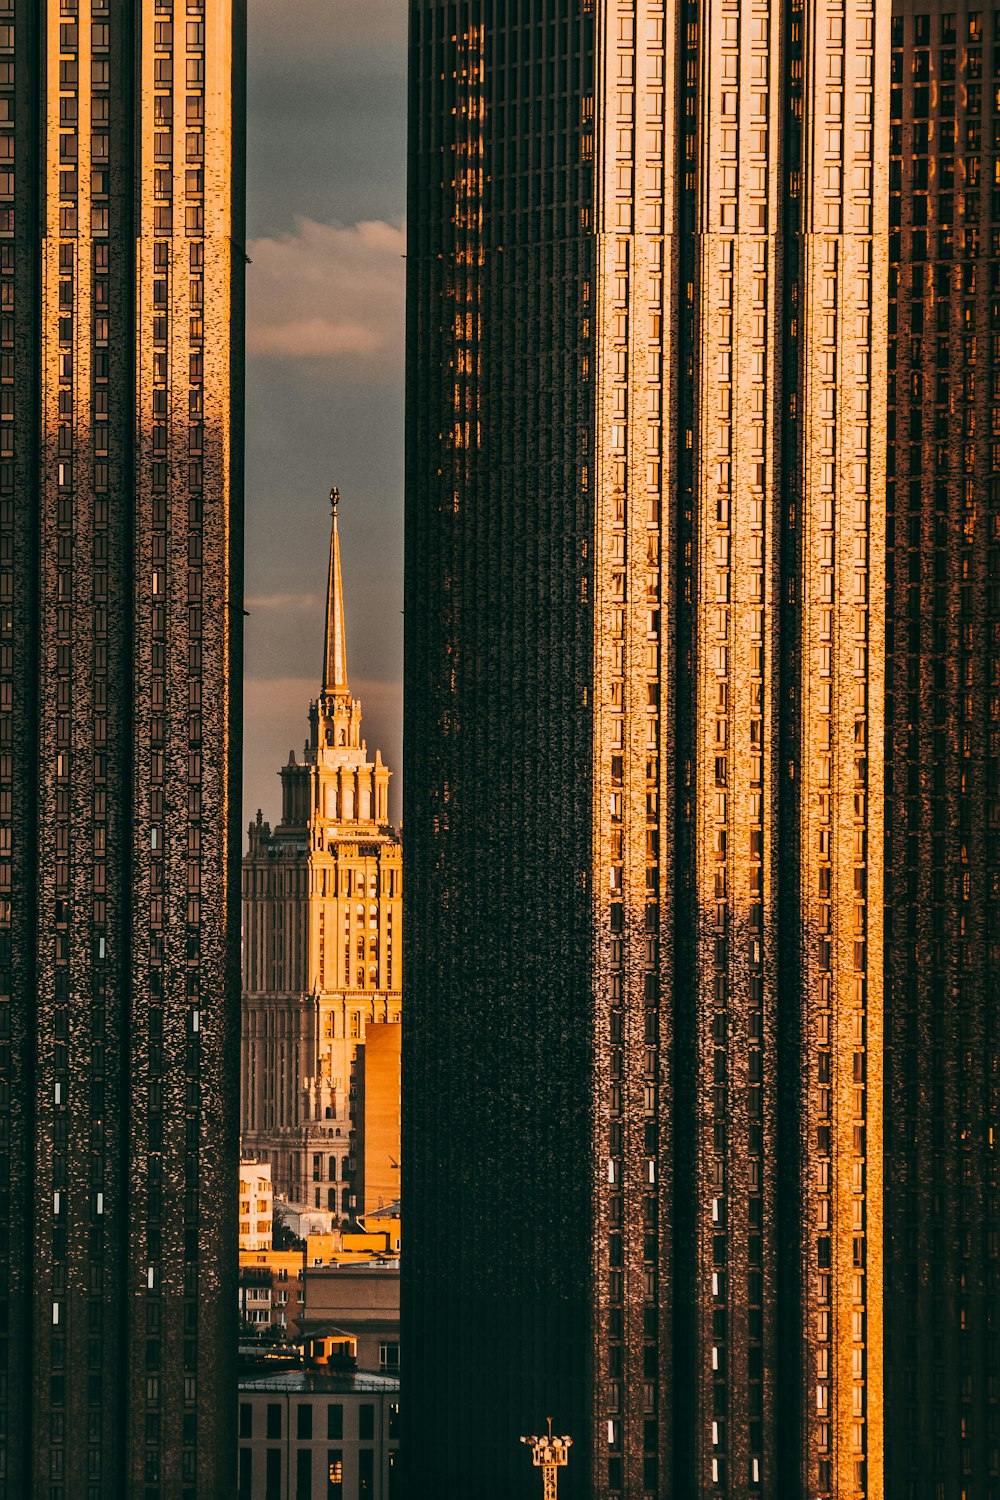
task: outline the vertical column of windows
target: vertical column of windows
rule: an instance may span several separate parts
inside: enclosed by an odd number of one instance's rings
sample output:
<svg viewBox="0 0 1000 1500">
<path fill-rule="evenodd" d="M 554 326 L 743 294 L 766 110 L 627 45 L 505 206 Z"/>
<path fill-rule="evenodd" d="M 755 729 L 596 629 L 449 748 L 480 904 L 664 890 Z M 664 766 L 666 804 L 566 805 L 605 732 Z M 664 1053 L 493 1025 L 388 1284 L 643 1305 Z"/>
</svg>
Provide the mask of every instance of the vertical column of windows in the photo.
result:
<svg viewBox="0 0 1000 1500">
<path fill-rule="evenodd" d="M 186 424 L 181 409 L 176 410 L 176 424 L 186 439 L 174 508 L 178 538 L 177 570 L 183 570 L 187 649 L 185 692 L 187 765 L 181 795 L 186 797 L 185 1013 L 187 1033 L 185 1055 L 185 1128 L 191 1144 L 185 1158 L 184 1251 L 183 1401 L 180 1476 L 193 1497 L 198 1471 L 199 1341 L 199 1296 L 202 1284 L 198 1258 L 200 1240 L 202 1183 L 198 1151 L 202 1141 L 202 993 L 205 986 L 202 964 L 203 787 L 202 738 L 204 632 L 205 474 L 205 263 L 208 234 L 205 218 L 206 77 L 204 0 L 186 0 L 184 27 L 184 155 L 182 168 L 179 123 L 175 141 L 174 170 L 179 193 L 183 169 L 185 244 L 178 243 L 180 224 L 174 223 L 174 272 L 184 284 L 175 288 L 175 365 L 178 394 L 186 387 Z M 176 68 L 181 64 L 181 14 L 176 15 Z M 181 551 L 186 509 L 186 559 Z M 180 96 L 175 84 L 175 108 L 179 114 Z"/>
<path fill-rule="evenodd" d="M 883 127 L 883 91 L 876 85 L 877 21 L 868 3 L 818 6 L 811 20 L 813 71 L 819 82 L 808 148 L 803 329 L 814 355 L 804 371 L 803 404 L 805 470 L 803 617 L 803 763 L 804 895 L 812 907 L 805 957 L 805 1040 L 814 1059 L 808 1094 L 818 1113 L 809 1134 L 805 1181 L 810 1229 L 804 1245 L 808 1324 L 818 1330 L 811 1390 L 806 1399 L 809 1460 L 821 1492 L 878 1493 L 881 1485 L 881 849 L 882 664 L 880 459 L 871 438 L 883 377 L 872 327 L 873 290 L 882 287 L 884 244 L 876 178 L 883 168 L 872 142 Z"/>
<path fill-rule="evenodd" d="M 145 110 L 141 136 L 143 241 L 139 282 L 136 559 L 136 669 L 145 687 L 137 696 L 136 757 L 137 842 L 136 965 L 139 970 L 139 992 L 149 996 L 136 1018 L 138 1065 L 133 1067 L 136 1111 L 142 1122 L 133 1157 L 132 1181 L 138 1231 L 134 1238 L 143 1302 L 142 1335 L 132 1353 L 132 1378 L 144 1396 L 134 1462 L 148 1494 L 158 1497 L 166 1477 L 165 1445 L 176 1444 L 178 1433 L 167 1431 L 165 1349 L 171 1336 L 164 1293 L 178 1293 L 164 1255 L 164 1185 L 176 1177 L 173 1133 L 164 1126 L 176 1098 L 170 1074 L 179 1043 L 172 1024 L 173 974 L 177 960 L 174 918 L 175 893 L 169 854 L 171 833 L 169 727 L 171 708 L 169 680 L 167 509 L 171 416 L 168 350 L 170 327 L 173 125 L 171 26 L 158 2 L 151 21 L 142 30 L 144 84 L 151 81 L 152 129 Z"/>
<path fill-rule="evenodd" d="M 773 681 L 775 641 L 764 632 L 775 585 L 770 497 L 777 495 L 777 425 L 770 416 L 780 390 L 780 356 L 775 327 L 777 230 L 778 97 L 771 79 L 781 77 L 782 18 L 765 5 L 724 2 L 703 8 L 700 25 L 712 61 L 705 93 L 698 101 L 698 253 L 687 289 L 700 374 L 694 471 L 698 547 L 696 776 L 699 789 L 696 894 L 699 929 L 699 1072 L 702 1080 L 695 1181 L 699 1227 L 698 1284 L 706 1293 L 698 1334 L 700 1377 L 700 1482 L 716 1492 L 756 1489 L 767 1482 L 773 1326 L 765 1320 L 774 1277 L 773 1207 L 774 1052 L 777 1000 L 770 900 L 776 814 L 773 761 L 765 721 L 779 710 Z"/>
<path fill-rule="evenodd" d="M 626 1324 L 635 1273 L 635 1190 L 630 1172 L 629 1090 L 633 1015 L 628 1004 L 627 837 L 630 826 L 629 723 L 626 713 L 628 668 L 626 654 L 627 553 L 625 499 L 628 416 L 628 324 L 630 244 L 624 236 L 632 227 L 633 136 L 635 64 L 633 7 L 611 6 L 606 16 L 604 111 L 597 114 L 606 154 L 605 202 L 596 209 L 608 234 L 602 242 L 594 314 L 597 324 L 595 489 L 600 506 L 595 543 L 599 553 L 595 591 L 599 622 L 594 632 L 603 712 L 598 715 L 601 742 L 596 748 L 607 803 L 595 807 L 598 840 L 606 853 L 607 896 L 599 892 L 608 1001 L 605 1074 L 608 1115 L 608 1177 L 606 1195 L 607 1270 L 598 1346 L 603 1365 L 599 1387 L 599 1427 L 598 1464 L 602 1448 L 607 1455 L 607 1490 L 619 1496 L 627 1482 L 624 1461 L 629 1339 Z"/>
<path fill-rule="evenodd" d="M 119 1033 L 122 920 L 120 881 L 115 872 L 121 861 L 121 826 L 114 823 L 115 771 L 121 755 L 122 727 L 112 704 L 122 654 L 122 625 L 113 621 L 113 604 L 122 558 L 121 519 L 110 512 L 113 475 L 123 472 L 121 405 L 125 402 L 126 330 L 120 263 L 112 264 L 109 237 L 112 194 L 110 175 L 110 90 L 113 72 L 121 83 L 122 25 L 111 18 L 107 0 L 91 0 L 90 17 L 80 15 L 79 47 L 81 86 L 78 168 L 80 175 L 80 250 L 77 273 L 88 289 L 90 348 L 89 371 L 77 366 L 77 433 L 87 433 L 89 452 L 79 453 L 76 480 L 81 514 L 74 544 L 81 559 L 89 555 L 92 598 L 74 600 L 86 619 L 91 606 L 92 638 L 78 665 L 92 698 L 92 721 L 87 743 L 80 747 L 71 779 L 90 803 L 93 857 L 86 903 L 93 926 L 88 934 L 94 971 L 88 1036 L 77 1039 L 90 1061 L 89 1130 L 88 1192 L 89 1248 L 87 1327 L 88 1411 L 86 1464 L 88 1500 L 98 1500 L 118 1480 L 108 1443 L 117 1384 L 108 1254 L 109 1229 L 122 1209 L 117 1183 L 118 1142 L 108 1140 L 109 1091 L 115 1090 Z M 84 313 L 78 308 L 78 326 L 82 334 Z M 89 223 L 89 244 L 82 235 Z"/>
<path fill-rule="evenodd" d="M 668 309 L 664 303 L 664 230 L 672 210 L 672 187 L 664 192 L 664 144 L 674 109 L 666 91 L 664 33 L 674 22 L 655 1 L 636 7 L 623 2 L 607 18 L 603 131 L 605 168 L 599 291 L 594 312 L 600 336 L 598 401 L 600 602 L 604 622 L 597 630 L 603 711 L 598 718 L 601 791 L 598 813 L 609 901 L 605 909 L 609 1100 L 607 1377 L 604 1395 L 609 1448 L 608 1481 L 611 1492 L 656 1493 L 669 1459 L 670 1389 L 664 1378 L 668 1365 L 672 1265 L 669 1250 L 669 1049 L 671 1020 L 660 999 L 671 946 L 661 938 L 665 803 L 673 779 L 662 755 L 669 666 L 661 652 L 662 613 L 669 607 L 662 540 L 665 455 L 663 437 Z"/>
<path fill-rule="evenodd" d="M 88 830 L 86 743 L 88 733 L 86 691 L 75 692 L 75 678 L 85 643 L 73 636 L 74 581 L 79 592 L 85 590 L 88 571 L 85 563 L 74 580 L 74 531 L 77 526 L 86 545 L 86 518 L 80 515 L 86 494 L 87 454 L 75 452 L 75 420 L 87 424 L 90 283 L 86 235 L 78 258 L 80 119 L 79 53 L 75 6 L 65 2 L 48 28 L 47 64 L 53 84 L 48 103 L 50 166 L 48 172 L 43 281 L 50 299 L 43 358 L 42 425 L 47 453 L 43 510 L 50 529 L 42 545 L 42 571 L 48 583 L 41 604 L 40 670 L 49 701 L 42 720 L 42 738 L 57 749 L 43 772 L 42 803 L 53 824 L 41 857 L 51 859 L 51 877 L 40 889 L 39 927 L 52 933 L 40 956 L 37 1075 L 38 1122 L 35 1148 L 43 1165 L 41 1236 L 47 1264 L 40 1281 L 43 1326 L 36 1341 L 50 1401 L 49 1434 L 52 1445 L 48 1474 L 38 1476 L 52 1500 L 62 1500 L 73 1453 L 66 1448 L 68 1409 L 66 1384 L 67 1338 L 72 1343 L 73 1364 L 80 1357 L 81 1305 L 69 1303 L 70 1228 L 81 1216 L 68 1130 L 68 1054 L 86 1028 L 86 1004 L 72 1015 L 76 1034 L 70 1039 L 70 993 L 91 984 L 86 937 L 89 927 L 89 859 L 73 860 L 74 795 L 79 798 L 81 843 Z"/>
<path fill-rule="evenodd" d="M 25 1189 L 25 1123 L 13 1105 L 21 1085 L 19 1057 L 25 1046 L 12 1000 L 28 986 L 22 963 L 15 966 L 15 943 L 26 950 L 24 900 L 28 886 L 23 835 L 18 839 L 16 818 L 24 825 L 23 793 L 15 773 L 14 744 L 26 731 L 25 677 L 28 660 L 25 585 L 33 587 L 25 554 L 27 523 L 16 496 L 26 494 L 28 372 L 15 366 L 15 324 L 25 328 L 25 279 L 15 279 L 14 231 L 28 210 L 21 162 L 26 158 L 25 143 L 15 137 L 15 82 L 25 75 L 28 33 L 14 17 L 13 0 L 0 0 L 0 1185 L 15 1216 L 17 1197 Z M 25 1282 L 31 1285 L 15 1233 L 8 1224 L 0 1235 L 0 1293 L 4 1333 L 0 1345 L 0 1423 L 8 1436 L 7 1471 L 0 1480 L 0 1497 L 13 1496 L 27 1458 L 18 1439 L 23 1423 L 12 1372 L 20 1341 L 27 1336 L 22 1313 Z"/>
</svg>

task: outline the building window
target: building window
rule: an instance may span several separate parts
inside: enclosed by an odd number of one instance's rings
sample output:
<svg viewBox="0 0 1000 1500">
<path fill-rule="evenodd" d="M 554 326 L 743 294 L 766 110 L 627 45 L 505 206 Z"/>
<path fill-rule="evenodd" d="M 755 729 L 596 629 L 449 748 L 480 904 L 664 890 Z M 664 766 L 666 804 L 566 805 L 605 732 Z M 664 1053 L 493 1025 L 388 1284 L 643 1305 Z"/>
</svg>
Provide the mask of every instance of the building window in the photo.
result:
<svg viewBox="0 0 1000 1500">
<path fill-rule="evenodd" d="M 380 1345 L 380 1370 L 385 1371 L 399 1371 L 399 1343 L 385 1343 Z"/>
<path fill-rule="evenodd" d="M 253 1474 L 252 1461 L 253 1457 L 252 1450 L 248 1448 L 241 1448 L 239 1454 L 238 1491 L 238 1500 L 251 1500 L 252 1494 L 252 1478 Z"/>
<path fill-rule="evenodd" d="M 268 1440 L 281 1440 L 281 1403 L 268 1403 L 266 1409 L 266 1436 Z"/>
<path fill-rule="evenodd" d="M 308 1403 L 300 1403 L 297 1407 L 297 1418 L 296 1435 L 299 1440 L 311 1440 L 313 1435 L 313 1412 L 312 1405 Z"/>
<path fill-rule="evenodd" d="M 374 1441 L 374 1422 L 375 1406 L 370 1403 L 362 1403 L 359 1407 L 359 1440 L 364 1441 Z"/>
<path fill-rule="evenodd" d="M 272 1448 L 266 1450 L 265 1500 L 282 1500 L 282 1449 Z"/>
<path fill-rule="evenodd" d="M 374 1449 L 360 1449 L 358 1455 L 358 1492 L 359 1500 L 371 1500 L 374 1494 Z"/>
<path fill-rule="evenodd" d="M 239 1438 L 251 1439 L 253 1435 L 253 1406 L 249 1403 L 240 1403 L 239 1412 Z"/>
<path fill-rule="evenodd" d="M 339 1403 L 330 1403 L 327 1408 L 327 1439 L 343 1439 L 343 1406 Z"/>
<path fill-rule="evenodd" d="M 309 1448 L 298 1452 L 296 1456 L 296 1475 L 295 1500 L 312 1500 L 312 1453 Z M 311 1416 L 311 1408 L 300 1407 L 299 1410 L 309 1410 Z"/>
<path fill-rule="evenodd" d="M 342 1450 L 329 1450 L 328 1455 L 326 1500 L 343 1500 L 343 1455 Z"/>
</svg>

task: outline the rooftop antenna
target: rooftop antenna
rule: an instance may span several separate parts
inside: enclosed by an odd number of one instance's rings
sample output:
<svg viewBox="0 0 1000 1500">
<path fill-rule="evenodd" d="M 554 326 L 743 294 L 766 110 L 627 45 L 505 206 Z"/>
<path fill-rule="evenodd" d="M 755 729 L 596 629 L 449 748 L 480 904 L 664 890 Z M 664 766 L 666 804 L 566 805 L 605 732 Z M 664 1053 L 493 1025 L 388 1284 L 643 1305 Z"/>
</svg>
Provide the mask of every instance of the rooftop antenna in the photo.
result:
<svg viewBox="0 0 1000 1500">
<path fill-rule="evenodd" d="M 557 1500 L 557 1489 L 558 1469 L 568 1465 L 568 1450 L 573 1440 L 567 1436 L 552 1436 L 552 1417 L 547 1417 L 548 1435 L 521 1436 L 520 1442 L 531 1446 L 533 1466 L 542 1468 L 543 1486 L 543 1500 Z"/>
</svg>

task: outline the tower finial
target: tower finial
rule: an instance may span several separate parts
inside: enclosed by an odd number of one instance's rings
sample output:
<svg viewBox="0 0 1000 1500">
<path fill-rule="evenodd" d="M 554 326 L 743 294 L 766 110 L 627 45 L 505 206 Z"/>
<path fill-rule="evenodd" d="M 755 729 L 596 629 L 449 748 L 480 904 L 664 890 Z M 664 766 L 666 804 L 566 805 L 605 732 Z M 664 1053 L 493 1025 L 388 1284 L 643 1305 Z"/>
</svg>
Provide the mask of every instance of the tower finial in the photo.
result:
<svg viewBox="0 0 1000 1500">
<path fill-rule="evenodd" d="M 328 578 L 323 685 L 323 691 L 328 694 L 348 692 L 343 591 L 338 524 L 339 490 L 335 486 L 329 491 L 332 515 Z"/>
</svg>

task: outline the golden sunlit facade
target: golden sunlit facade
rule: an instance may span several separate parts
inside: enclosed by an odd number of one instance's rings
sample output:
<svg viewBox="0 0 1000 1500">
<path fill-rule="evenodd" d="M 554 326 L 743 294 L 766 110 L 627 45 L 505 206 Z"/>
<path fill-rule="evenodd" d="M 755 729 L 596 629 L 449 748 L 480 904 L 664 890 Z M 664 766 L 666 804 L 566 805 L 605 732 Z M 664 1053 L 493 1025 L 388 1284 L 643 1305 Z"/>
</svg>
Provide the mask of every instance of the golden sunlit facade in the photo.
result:
<svg viewBox="0 0 1000 1500">
<path fill-rule="evenodd" d="M 250 825 L 249 848 L 243 863 L 243 1031 L 241 1061 L 241 1120 L 243 1149 L 270 1165 L 276 1195 L 345 1218 L 353 1207 L 352 1062 L 364 1044 L 367 1023 L 399 1022 L 402 966 L 402 863 L 400 842 L 388 820 L 389 775 L 377 749 L 373 761 L 361 736 L 361 706 L 348 684 L 339 534 L 335 501 L 331 533 L 322 690 L 310 709 L 310 735 L 300 762 L 293 753 L 281 771 L 282 819 L 273 830 L 259 817 Z"/>
<path fill-rule="evenodd" d="M 71 1500 L 142 1494 L 146 1500 L 189 1500 L 225 1492 L 232 1473 L 237 1149 L 235 1079 L 239 744 L 241 477 L 243 17 L 240 5 L 189 0 L 4 0 L 0 7 L 0 232 L 2 436 L 0 440 L 0 911 L 4 1216 L 0 1274 L 5 1310 L 0 1392 L 6 1444 L 0 1495 Z"/>
<path fill-rule="evenodd" d="M 889 11 L 883 3 L 617 0 L 578 12 L 541 0 L 447 6 L 419 0 L 411 6 L 406 827 L 409 864 L 403 1142 L 409 1240 L 402 1295 L 414 1389 L 403 1456 L 450 1497 L 473 1471 L 487 1494 L 530 1492 L 508 1440 L 545 1412 L 574 1439 L 566 1492 L 643 1500 L 664 1494 L 882 1496 L 884 659 Z M 446 1286 L 461 1288 L 458 1321 L 484 1357 L 475 1381 L 431 1332 Z M 523 1225 L 483 1200 L 490 1181 L 531 1218 Z M 453 1247 L 432 1231 L 442 1208 L 470 1228 Z"/>
</svg>

